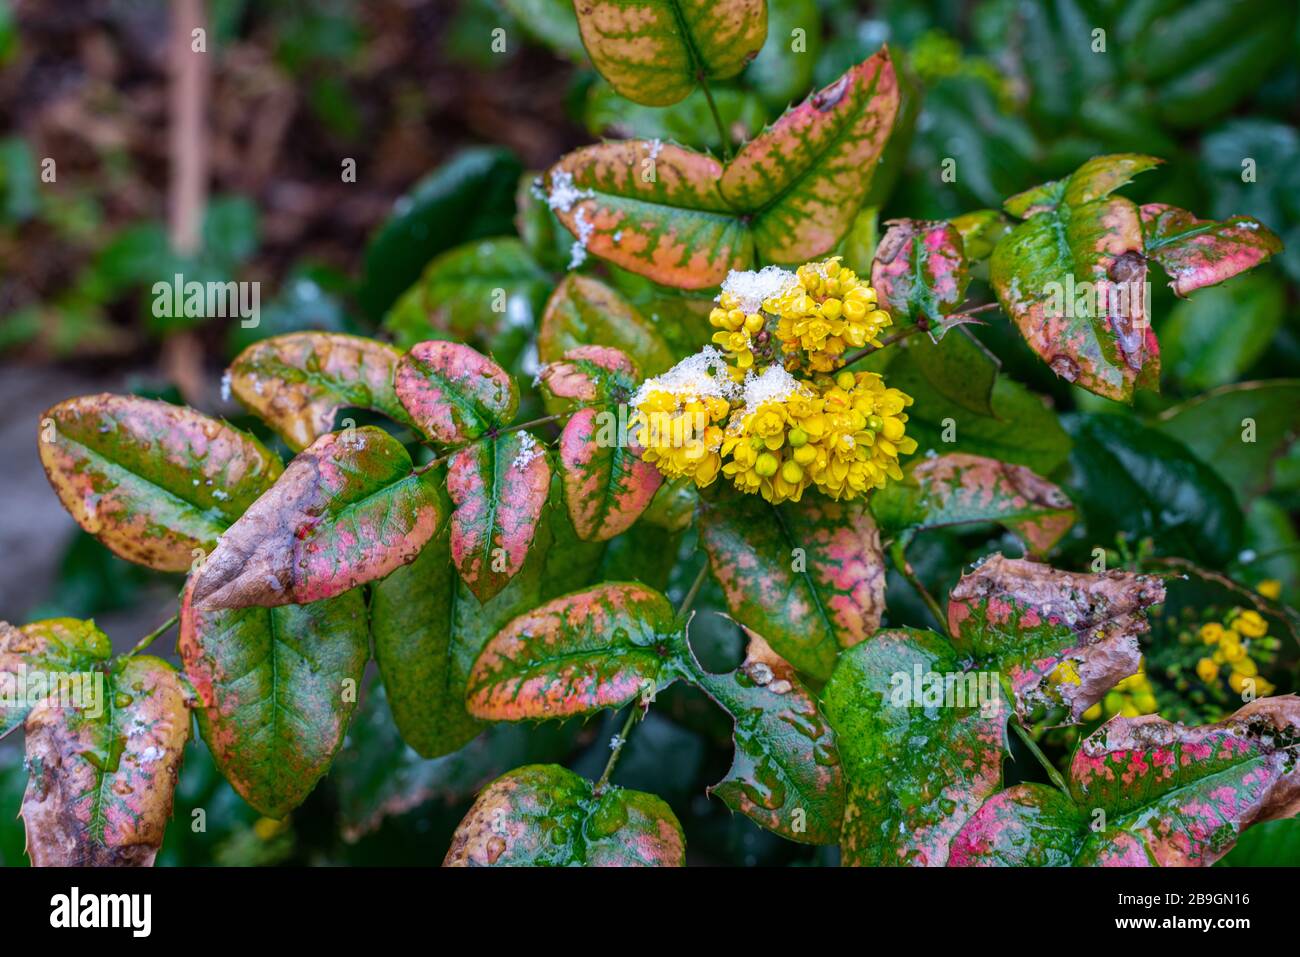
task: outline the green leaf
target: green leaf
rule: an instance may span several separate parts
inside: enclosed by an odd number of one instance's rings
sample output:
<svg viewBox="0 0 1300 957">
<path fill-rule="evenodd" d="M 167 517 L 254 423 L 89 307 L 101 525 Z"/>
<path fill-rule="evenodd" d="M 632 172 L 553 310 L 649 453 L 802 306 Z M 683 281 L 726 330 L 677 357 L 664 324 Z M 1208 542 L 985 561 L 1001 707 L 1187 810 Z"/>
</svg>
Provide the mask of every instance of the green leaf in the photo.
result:
<svg viewBox="0 0 1300 957">
<path fill-rule="evenodd" d="M 999 377 L 994 383 L 990 405 L 995 417 L 976 414 L 946 396 L 933 385 L 914 357 L 916 350 L 908 349 L 895 358 L 889 369 L 889 384 L 913 396 L 915 402 L 908 410 L 907 434 L 917 440 L 919 452 L 966 452 L 1026 466 L 1043 475 L 1049 475 L 1067 460 L 1071 442 L 1046 400 L 1010 379 Z"/>
<path fill-rule="evenodd" d="M 1075 499 L 1082 511 L 1091 542 L 1108 546 L 1120 532 L 1137 539 L 1151 537 L 1159 554 L 1191 556 L 1205 564 L 1219 568 L 1238 553 L 1242 532 L 1242 514 L 1227 483 L 1173 438 L 1128 418 L 1115 415 L 1071 415 L 1064 421 L 1075 442 L 1071 454 L 1077 492 Z"/>
<path fill-rule="evenodd" d="M 497 148 L 473 148 L 460 151 L 451 160 L 421 180 L 408 195 L 397 201 L 394 216 L 378 230 L 367 247 L 363 277 L 357 297 L 366 313 L 376 320 L 381 317 L 401 294 L 419 279 L 428 262 L 437 254 L 471 240 L 512 233 L 513 193 L 522 168 L 511 152 Z"/>
<path fill-rule="evenodd" d="M 336 413 L 343 407 L 367 408 L 406 425 L 412 422 L 394 392 L 394 373 L 402 354 L 390 346 L 364 337 L 322 332 L 302 332 L 267 338 L 248 347 L 232 362 L 225 381 L 231 392 L 241 403 L 270 426 L 294 451 L 299 451 L 333 429 Z"/>
<path fill-rule="evenodd" d="M 594 138 L 668 140 L 698 149 L 722 152 L 724 144 L 703 90 L 695 90 L 680 102 L 668 107 L 643 106 L 618 95 L 608 84 L 597 82 L 588 90 L 583 113 L 583 123 Z M 743 142 L 759 132 L 767 122 L 767 112 L 759 95 L 747 90 L 720 88 L 711 91 L 729 146 Z"/>
<path fill-rule="evenodd" d="M 529 765 L 507 773 L 485 788 L 458 828 L 442 866 L 681 866 L 684 862 L 685 839 L 680 825 L 667 804 L 654 795 L 627 789 L 612 789 L 598 795 L 589 781 L 557 765 Z"/>
<path fill-rule="evenodd" d="M 764 636 L 771 646 L 798 670 L 821 679 L 828 677 L 839 652 L 868 638 L 878 628 L 884 608 L 884 564 L 879 534 L 864 502 L 837 502 L 818 496 L 776 507 L 755 496 L 729 492 L 702 498 L 699 516 L 700 539 L 725 595 L 730 614 Z"/>
<path fill-rule="evenodd" d="M 257 440 L 225 423 L 180 406 L 136 397 L 102 394 L 65 400 L 41 416 L 39 449 L 42 465 L 59 499 L 80 526 L 121 557 L 160 571 L 188 571 L 198 552 L 210 551 L 233 522 L 281 476 L 280 459 Z"/>
<path fill-rule="evenodd" d="M 518 408 L 519 397 L 514 381 L 498 364 L 467 345 L 440 340 L 417 343 L 399 362 L 395 379 L 397 396 L 415 424 L 435 442 L 448 445 L 467 442 L 508 424 Z"/>
<path fill-rule="evenodd" d="M 401 296 L 384 317 L 383 327 L 392 332 L 398 345 L 408 348 L 435 335 L 465 342 L 492 352 L 503 351 L 511 345 L 511 336 L 521 339 L 531 329 L 551 287 L 551 279 L 518 238 L 476 240 L 445 252 L 430 262 L 417 282 Z"/>
<path fill-rule="evenodd" d="M 888 228 L 877 247 L 871 271 L 871 284 L 876 289 L 880 308 L 888 310 L 899 325 L 914 324 L 933 332 L 936 337 L 943 335 L 942 319 L 956 310 L 964 300 L 969 278 L 962 237 L 957 228 L 948 222 L 903 219 L 887 221 Z"/>
<path fill-rule="evenodd" d="M 1110 194 L 1136 174 L 1154 167 L 1159 160 L 1136 154 L 1117 154 L 1090 159 L 1070 176 L 1011 197 L 1005 204 L 1007 211 L 1026 220 L 1000 240 L 991 257 L 990 278 L 1003 309 L 1013 319 L 1031 349 L 1061 377 L 1101 396 L 1128 402 L 1135 388 L 1158 388 L 1159 349 L 1144 311 L 1145 254 L 1140 219 L 1135 203 Z"/>
<path fill-rule="evenodd" d="M 1286 311 L 1286 289 L 1276 275 L 1259 274 L 1238 278 L 1223 286 L 1203 291 L 1193 299 L 1175 305 L 1161 331 L 1166 351 L 1166 366 L 1170 375 L 1190 390 L 1204 390 L 1227 384 L 1238 378 L 1264 356 L 1283 322 Z"/>
<path fill-rule="evenodd" d="M 730 208 L 717 191 L 723 165 L 712 157 L 661 141 L 631 140 L 584 147 L 566 155 L 545 174 L 548 202 L 561 222 L 588 251 L 608 261 L 663 284 L 691 290 L 719 285 L 730 270 L 747 268 L 754 259 L 754 240 L 744 218 Z"/>
<path fill-rule="evenodd" d="M 1296 411 L 1300 406 L 1300 378 L 1240 383 L 1219 388 L 1164 411 L 1155 424 L 1159 430 L 1181 442 L 1203 462 L 1211 466 L 1227 481 L 1243 504 L 1268 491 L 1273 482 L 1275 464 L 1300 437 L 1300 425 Z"/>
<path fill-rule="evenodd" d="M 520 23 L 527 33 L 545 44 L 555 52 L 576 63 L 582 63 L 587 59 L 571 0 L 503 0 L 505 7 Z"/>
<path fill-rule="evenodd" d="M 16 627 L 0 620 L 0 689 L 4 690 L 4 704 L 0 708 L 0 739 L 23 722 L 37 698 L 45 697 L 44 689 L 61 676 L 88 672 L 111 656 L 111 642 L 92 622 L 71 618 L 54 618 Z"/>
<path fill-rule="evenodd" d="M 193 586 L 193 602 L 202 609 L 305 604 L 334 596 L 386 574 L 414 559 L 442 522 L 443 514 L 433 474 L 413 474 L 409 455 L 401 444 L 379 428 L 367 427 L 323 436 L 292 460 L 279 480 L 230 527 L 197 573 Z"/>
<path fill-rule="evenodd" d="M 706 672 L 691 654 L 688 663 L 694 682 L 733 718 L 735 754 L 728 775 L 708 791 L 719 796 L 730 808 L 746 815 L 761 826 L 788 839 L 802 843 L 836 844 L 844 813 L 843 778 L 835 740 L 814 699 L 799 680 L 793 668 L 756 633 L 744 627 L 748 640 L 746 658 L 736 670 L 719 676 Z"/>
<path fill-rule="evenodd" d="M 198 727 L 221 773 L 247 802 L 267 817 L 281 818 L 302 803 L 328 769 L 342 742 L 356 702 L 370 648 L 365 600 L 360 589 L 310 604 L 206 610 L 196 606 L 193 579 L 182 598 L 178 649 L 187 675 L 199 697 Z"/>
<path fill-rule="evenodd" d="M 747 84 L 756 89 L 768 106 L 775 110 L 781 110 L 807 92 L 813 80 L 813 70 L 821 52 L 822 20 L 815 0 L 784 0 L 769 5 L 767 38 L 757 57 L 745 68 L 744 78 Z"/>
<path fill-rule="evenodd" d="M 656 591 L 634 583 L 608 583 L 557 598 L 511 621 L 485 646 L 470 674 L 466 700 L 469 713 L 486 720 L 538 720 L 589 714 L 605 709 L 621 707 L 644 693 L 658 691 L 676 679 L 671 667 L 676 658 L 681 630 L 665 597 Z"/>
<path fill-rule="evenodd" d="M 1137 718 L 1116 717 L 1083 741 L 1069 763 L 1069 797 L 1039 784 L 1022 784 L 995 795 L 969 820 L 953 843 L 952 866 L 1090 865 L 1095 866 L 1208 866 L 1224 855 L 1251 824 L 1292 813 L 1300 776 L 1296 761 L 1300 727 L 1300 698 L 1290 696 L 1255 700 L 1218 724 L 1194 727 L 1170 723 L 1154 715 Z"/>
<path fill-rule="evenodd" d="M 1283 249 L 1278 237 L 1252 216 L 1235 216 L 1225 221 L 1200 220 L 1188 211 L 1165 204 L 1151 203 L 1140 207 L 1147 256 L 1156 260 L 1172 279 L 1171 286 L 1177 295 L 1184 296 L 1191 291 L 1220 283 L 1254 267 Z"/>
<path fill-rule="evenodd" d="M 678 102 L 694 89 L 698 80 L 713 81 L 734 77 L 761 49 L 767 34 L 767 0 L 586 0 L 575 6 L 583 43 L 596 68 L 623 97 L 650 106 L 665 106 Z"/>
<path fill-rule="evenodd" d="M 985 209 L 961 215 L 949 221 L 961 236 L 965 258 L 968 263 L 978 262 L 988 258 L 999 241 L 1014 227 L 999 210 Z"/>
<path fill-rule="evenodd" d="M 30 777 L 21 810 L 29 855 L 34 866 L 73 867 L 152 866 L 172 812 L 174 790 L 182 755 L 190 731 L 190 693 L 175 670 L 157 657 L 127 657 L 109 670 L 91 672 L 97 680 L 80 703 L 52 695 L 35 706 L 26 719 L 26 763 Z"/>
<path fill-rule="evenodd" d="M 781 116 L 771 127 L 745 145 L 727 165 L 717 189 L 735 209 L 751 212 L 755 250 L 764 262 L 797 263 L 829 252 L 848 230 L 870 187 L 872 175 L 894 124 L 899 104 L 898 84 L 887 48 L 882 50 Z"/>
<path fill-rule="evenodd" d="M 587 344 L 615 348 L 626 354 L 645 375 L 657 375 L 671 367 L 676 360 L 673 353 L 655 326 L 613 289 L 599 281 L 588 277 L 573 274 L 566 277 L 556 288 L 546 305 L 538 335 L 538 355 L 542 363 L 558 362 L 570 350 Z"/>
<path fill-rule="evenodd" d="M 486 726 L 469 714 L 465 705 L 467 681 L 474 663 L 486 642 L 512 619 L 537 605 L 543 599 L 542 582 L 546 555 L 552 543 L 544 524 L 522 569 L 496 596 L 481 604 L 458 577 L 451 561 L 449 534 L 438 534 L 415 561 L 373 585 L 370 612 L 376 659 L 392 713 L 403 739 L 424 758 L 452 754 L 479 734 Z"/>
<path fill-rule="evenodd" d="M 902 344 L 910 363 L 933 391 L 964 411 L 984 417 L 998 418 L 992 404 L 1002 362 L 965 328 L 957 327 L 944 334 L 940 328 L 941 338 L 936 342 L 927 337 L 913 336 Z"/>
<path fill-rule="evenodd" d="M 1051 549 L 1074 524 L 1074 512 L 1070 500 L 1061 490 L 1026 467 L 963 453 L 953 453 L 915 460 L 906 467 L 904 482 L 892 482 L 872 496 L 871 509 L 886 538 L 930 529 L 991 522 L 1002 524 L 1022 539 L 1034 552 L 1043 553 Z"/>
</svg>

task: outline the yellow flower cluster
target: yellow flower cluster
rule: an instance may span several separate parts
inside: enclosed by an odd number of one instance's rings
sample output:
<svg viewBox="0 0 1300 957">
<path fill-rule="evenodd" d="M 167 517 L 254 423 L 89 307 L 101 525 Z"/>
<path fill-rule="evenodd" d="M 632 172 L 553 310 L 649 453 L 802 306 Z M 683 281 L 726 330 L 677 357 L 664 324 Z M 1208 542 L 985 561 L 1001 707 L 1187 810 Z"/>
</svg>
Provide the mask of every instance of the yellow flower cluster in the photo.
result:
<svg viewBox="0 0 1300 957">
<path fill-rule="evenodd" d="M 798 268 L 795 281 L 778 294 L 764 301 L 762 308 L 778 317 L 776 335 L 785 354 L 795 356 L 802 355 L 808 369 L 815 373 L 833 372 L 841 363 L 844 353 L 851 347 L 857 349 L 870 344 L 880 348 L 879 333 L 893 321 L 888 312 L 877 307 L 877 296 L 873 287 L 859 279 L 854 271 L 840 265 L 837 257 L 820 262 L 806 264 Z"/>
<path fill-rule="evenodd" d="M 703 488 L 721 473 L 743 492 L 761 495 L 770 502 L 798 501 L 810 486 L 835 499 L 855 499 L 902 477 L 898 456 L 914 453 L 918 444 L 905 434 L 911 397 L 886 385 L 879 374 L 840 369 L 846 349 L 881 344 L 878 335 L 891 321 L 888 313 L 876 307 L 876 292 L 835 258 L 802 266 L 794 274 L 778 267 L 729 275 L 709 316 L 714 344 L 644 384 L 634 398 L 633 437 L 645 450 L 643 457 L 670 478 L 686 476 Z M 812 375 L 798 380 L 786 367 Z"/>
<path fill-rule="evenodd" d="M 1198 632 L 1202 643 L 1215 649 L 1211 655 L 1200 658 L 1196 665 L 1197 676 L 1207 685 L 1216 685 L 1226 665 L 1227 671 L 1227 683 L 1234 693 L 1241 695 L 1248 690 L 1256 697 L 1268 696 L 1276 690 L 1275 686 L 1259 674 L 1258 662 L 1249 653 L 1256 644 L 1267 651 L 1272 644 L 1267 634 L 1267 623 L 1259 614 L 1251 610 L 1236 609 L 1228 616 L 1226 624 L 1213 621 L 1205 623 Z"/>
<path fill-rule="evenodd" d="M 1138 672 L 1122 680 L 1104 696 L 1102 700 L 1085 711 L 1081 717 L 1086 721 L 1092 721 L 1117 715 L 1132 717 L 1155 713 L 1158 707 L 1154 688 L 1145 672 L 1145 662 Z"/>
</svg>

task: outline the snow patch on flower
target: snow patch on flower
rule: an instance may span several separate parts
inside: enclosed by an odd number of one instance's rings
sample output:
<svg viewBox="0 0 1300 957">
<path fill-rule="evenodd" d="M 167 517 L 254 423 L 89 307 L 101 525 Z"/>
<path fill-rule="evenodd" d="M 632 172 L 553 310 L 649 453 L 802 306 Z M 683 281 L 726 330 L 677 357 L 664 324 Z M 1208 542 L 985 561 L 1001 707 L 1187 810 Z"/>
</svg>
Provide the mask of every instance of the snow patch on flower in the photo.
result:
<svg viewBox="0 0 1300 957">
<path fill-rule="evenodd" d="M 767 266 L 757 271 L 743 271 L 731 270 L 721 286 L 722 292 L 735 296 L 745 313 L 758 313 L 764 300 L 781 295 L 798 282 L 797 276 L 788 270 L 775 266 Z"/>
<path fill-rule="evenodd" d="M 528 432 L 522 432 L 520 448 L 512 462 L 512 467 L 523 471 L 535 459 L 544 453 L 532 434 Z"/>
<path fill-rule="evenodd" d="M 756 376 L 751 372 L 747 375 L 744 385 L 743 398 L 747 412 L 756 410 L 762 405 L 773 402 L 782 402 L 805 387 L 780 365 L 770 365 L 761 374 Z"/>
<path fill-rule="evenodd" d="M 680 398 L 716 397 L 730 400 L 736 396 L 738 389 L 736 383 L 731 379 L 724 354 L 712 346 L 707 346 L 699 352 L 682 360 L 662 375 L 646 379 L 631 400 L 633 407 L 641 405 L 650 394 L 656 392 L 666 392 Z"/>
</svg>

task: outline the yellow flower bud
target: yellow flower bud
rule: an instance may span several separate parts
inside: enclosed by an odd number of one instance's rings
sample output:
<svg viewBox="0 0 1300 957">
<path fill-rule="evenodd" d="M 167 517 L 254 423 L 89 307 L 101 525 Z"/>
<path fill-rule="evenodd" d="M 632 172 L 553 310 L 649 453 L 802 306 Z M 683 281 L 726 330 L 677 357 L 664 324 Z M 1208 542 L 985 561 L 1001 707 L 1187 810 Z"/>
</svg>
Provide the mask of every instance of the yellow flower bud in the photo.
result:
<svg viewBox="0 0 1300 957">
<path fill-rule="evenodd" d="M 1203 657 L 1197 662 L 1196 669 L 1196 673 L 1201 680 L 1207 684 L 1213 683 L 1217 678 L 1219 674 L 1219 665 L 1210 659 Z"/>
</svg>

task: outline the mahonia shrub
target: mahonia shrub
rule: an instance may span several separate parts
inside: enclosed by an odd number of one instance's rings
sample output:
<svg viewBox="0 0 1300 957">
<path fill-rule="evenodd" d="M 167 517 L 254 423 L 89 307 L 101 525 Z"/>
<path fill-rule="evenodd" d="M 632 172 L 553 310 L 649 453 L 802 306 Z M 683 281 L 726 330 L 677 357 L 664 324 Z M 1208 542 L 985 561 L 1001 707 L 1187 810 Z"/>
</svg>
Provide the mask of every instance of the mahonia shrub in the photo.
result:
<svg viewBox="0 0 1300 957">
<path fill-rule="evenodd" d="M 638 722 L 685 690 L 733 728 L 734 762 L 708 795 L 785 840 L 837 847 L 846 865 L 1212 864 L 1246 828 L 1300 807 L 1300 701 L 1259 673 L 1274 660 L 1277 591 L 1180 625 L 1182 637 L 1143 657 L 1170 566 L 1104 538 L 1088 571 L 1048 563 L 1077 523 L 1079 504 L 1047 476 L 1064 464 L 1035 434 L 1065 435 L 1050 410 L 1004 379 L 969 329 L 998 307 L 1049 370 L 1081 389 L 1120 402 L 1159 385 L 1159 348 L 1140 288 L 1154 261 L 1182 296 L 1256 266 L 1282 247 L 1265 225 L 1244 215 L 1216 222 L 1164 204 L 1137 205 L 1116 191 L 1159 160 L 1136 154 L 1096 156 L 1068 175 L 952 221 L 894 220 L 864 255 L 859 227 L 904 96 L 888 49 L 880 49 L 722 157 L 660 140 L 607 141 L 572 151 L 519 189 L 520 238 L 473 244 L 438 261 L 389 311 L 391 341 L 307 331 L 256 341 L 231 363 L 224 387 L 294 455 L 286 463 L 266 441 L 192 409 L 128 395 L 69 398 L 41 417 L 37 448 L 56 495 L 82 528 L 129 562 L 187 576 L 178 607 L 180 669 L 138 650 L 118 657 L 94 623 L 60 618 L 0 629 L 0 669 L 6 676 L 102 675 L 109 707 L 48 700 L 4 714 L 4 732 L 24 725 L 30 779 L 21 809 L 34 864 L 150 864 L 159 849 L 193 725 L 237 794 L 268 819 L 288 816 L 329 771 L 354 715 L 357 687 L 372 656 L 402 740 L 424 758 L 458 754 L 509 723 L 545 723 L 625 709 L 604 773 L 595 780 L 545 760 L 508 770 L 483 787 L 446 851 L 446 865 L 682 865 L 690 839 L 663 798 L 616 785 L 618 758 Z M 642 105 L 673 105 L 705 82 L 734 77 L 765 41 L 768 13 L 762 0 L 681 3 L 584 1 L 575 20 L 590 59 L 617 93 Z M 467 306 L 457 274 L 484 256 L 554 288 L 532 339 L 538 362 L 521 377 L 493 356 L 493 329 Z M 1024 557 L 991 551 L 935 597 L 906 550 L 930 530 L 997 526 Z M 1070 426 L 1083 468 L 1104 474 L 1127 449 L 1173 441 L 1126 419 L 1101 415 Z M 745 640 L 744 658 L 732 671 L 709 671 L 691 641 L 695 597 L 713 587 Z M 1042 768 L 1052 783 L 1003 784 L 1008 746 L 1073 733 L 1063 766 Z M 1210 723 L 1168 721 L 1155 713 L 1168 688 L 1212 696 L 1221 709 Z M 659 550 L 675 561 L 685 540 L 707 556 L 689 587 L 639 569 Z M 1182 529 L 1168 557 L 1188 566 L 1225 545 Z M 987 277 L 997 303 L 968 303 L 971 276 Z M 1169 428 L 1198 432 L 1196 410 L 1174 409 Z M 349 409 L 366 409 L 385 425 L 334 424 Z M 1186 474 L 1206 468 L 1177 447 L 1167 455 Z M 1090 283 L 1092 297 L 1059 299 L 1075 283 Z M 629 32 L 649 54 L 629 59 Z M 633 557 L 606 563 L 616 545 Z"/>
</svg>

